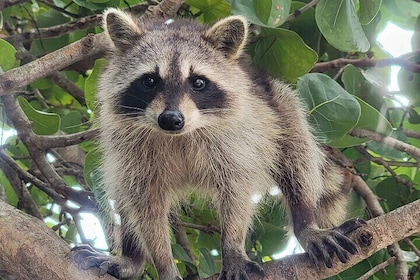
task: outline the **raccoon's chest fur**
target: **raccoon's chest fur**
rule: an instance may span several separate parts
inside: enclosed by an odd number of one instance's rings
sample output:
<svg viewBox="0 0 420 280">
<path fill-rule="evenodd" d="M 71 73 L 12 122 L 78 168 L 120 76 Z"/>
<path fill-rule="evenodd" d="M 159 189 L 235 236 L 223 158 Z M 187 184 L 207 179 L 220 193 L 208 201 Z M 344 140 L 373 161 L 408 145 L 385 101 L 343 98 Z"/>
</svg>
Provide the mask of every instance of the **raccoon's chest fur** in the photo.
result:
<svg viewBox="0 0 420 280">
<path fill-rule="evenodd" d="M 114 172 L 116 181 L 125 186 L 129 186 L 129 191 L 123 190 L 126 195 L 147 191 L 154 188 L 162 188 L 178 197 L 184 196 L 192 190 L 197 190 L 210 195 L 217 192 L 219 188 L 229 184 L 238 179 L 248 183 L 255 184 L 255 191 L 263 190 L 274 185 L 272 175 L 276 166 L 277 148 L 277 139 L 261 135 L 257 127 L 248 127 L 238 133 L 234 130 L 219 129 L 217 133 L 201 129 L 179 136 L 171 136 L 155 131 L 148 131 L 127 140 L 127 136 L 111 141 L 111 150 L 107 144 L 107 154 L 104 165 L 105 169 L 119 167 Z M 254 140 L 258 138 L 258 144 Z M 121 194 L 115 196 L 120 198 Z M 109 184 L 110 187 L 116 184 Z"/>
</svg>

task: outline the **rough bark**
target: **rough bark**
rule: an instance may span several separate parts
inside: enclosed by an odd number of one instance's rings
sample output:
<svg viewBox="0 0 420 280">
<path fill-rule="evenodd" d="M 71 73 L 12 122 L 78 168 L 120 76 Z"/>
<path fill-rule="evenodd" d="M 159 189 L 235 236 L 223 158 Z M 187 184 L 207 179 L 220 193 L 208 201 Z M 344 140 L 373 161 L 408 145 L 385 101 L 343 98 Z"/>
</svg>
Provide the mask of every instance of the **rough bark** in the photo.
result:
<svg viewBox="0 0 420 280">
<path fill-rule="evenodd" d="M 63 279 L 99 279 L 96 269 L 85 271 L 79 268 L 72 260 L 69 246 L 40 220 L 28 215 L 0 200 L 0 267 L 17 278 L 24 280 L 29 279 L 33 280 L 40 279 L 46 280 L 51 279 L 59 280 Z M 336 274 L 352 266 L 385 247 L 395 242 L 420 231 L 420 200 L 419 200 L 395 210 L 387 214 L 368 221 L 367 225 L 354 232 L 349 236 L 359 244 L 359 253 L 353 257 L 346 265 L 336 261 L 332 269 L 321 266 L 317 267 L 311 264 L 306 254 L 297 254 L 275 261 L 263 264 L 266 274 L 265 279 L 322 279 Z M 364 246 L 362 240 L 370 240 L 370 246 Z M 107 275 L 100 280 L 114 279 Z M 252 276 L 251 279 L 261 279 L 256 276 Z M 209 279 L 216 279 L 215 276 Z"/>
<path fill-rule="evenodd" d="M 44 222 L 17 209 L 0 200 L 0 268 L 17 279 L 22 280 L 62 280 L 99 279 L 103 280 L 116 279 L 107 275 L 103 277 L 99 278 L 98 271 L 94 269 L 87 271 L 81 269 L 72 261 L 70 248 L 68 244 L 46 226 Z"/>
</svg>

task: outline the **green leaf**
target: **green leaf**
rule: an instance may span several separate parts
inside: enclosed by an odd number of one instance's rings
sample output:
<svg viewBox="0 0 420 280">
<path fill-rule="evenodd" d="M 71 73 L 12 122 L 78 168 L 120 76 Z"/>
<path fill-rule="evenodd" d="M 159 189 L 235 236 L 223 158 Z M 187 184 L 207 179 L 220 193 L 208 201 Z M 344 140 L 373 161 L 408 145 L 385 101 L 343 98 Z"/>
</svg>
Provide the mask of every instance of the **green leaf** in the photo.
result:
<svg viewBox="0 0 420 280">
<path fill-rule="evenodd" d="M 188 255 L 183 248 L 183 247 L 178 244 L 174 243 L 176 244 L 172 244 L 172 250 L 174 258 L 176 259 L 190 264 L 194 264 L 194 263 Z"/>
<path fill-rule="evenodd" d="M 377 196 L 385 200 L 386 207 L 389 212 L 407 203 L 407 199 L 409 196 L 409 191 L 407 187 L 403 184 L 398 182 L 393 178 L 387 178 L 380 182 L 376 187 L 376 192 Z"/>
<path fill-rule="evenodd" d="M 61 121 L 59 115 L 53 113 L 49 113 L 41 111 L 34 109 L 26 99 L 21 96 L 18 96 L 18 101 L 22 109 L 26 115 L 32 123 L 32 129 L 36 134 L 43 135 L 50 135 L 55 133 L 59 130 Z"/>
<path fill-rule="evenodd" d="M 44 206 L 50 203 L 51 199 L 46 193 L 42 191 L 35 187 L 34 187 L 30 189 L 30 193 L 32 198 L 37 205 L 40 206 Z"/>
<path fill-rule="evenodd" d="M 99 3 L 100 4 L 109 2 L 111 0 L 87 0 L 88 2 L 95 3 Z"/>
<path fill-rule="evenodd" d="M 339 50 L 347 52 L 365 52 L 369 50 L 370 46 L 369 42 L 362 28 L 355 10 L 354 1 L 352 0 L 320 0 L 316 7 L 315 14 L 316 21 L 320 31 L 328 42 L 333 46 Z"/>
<path fill-rule="evenodd" d="M 372 72 L 368 72 L 362 73 L 359 69 L 352 65 L 347 65 L 345 68 L 341 77 L 344 87 L 348 92 L 358 97 L 368 103 L 379 111 L 386 110 L 387 107 L 382 96 L 384 91 L 385 87 L 379 86 L 374 85 L 366 79 L 365 75 L 370 76 L 377 75 Z M 380 80 L 376 77 L 376 81 Z"/>
<path fill-rule="evenodd" d="M 69 134 L 76 133 L 82 131 L 82 116 L 79 112 L 75 111 L 72 111 L 62 117 L 61 126 L 61 130 Z"/>
<path fill-rule="evenodd" d="M 285 227 L 280 227 L 270 223 L 262 221 L 255 225 L 255 231 L 257 235 L 257 238 L 260 242 L 262 246 L 261 252 L 263 256 L 271 256 L 276 253 L 278 253 L 284 250 L 288 243 L 287 233 L 284 228 Z"/>
<path fill-rule="evenodd" d="M 232 13 L 238 15 L 242 15 L 246 17 L 251 23 L 261 26 L 268 27 L 277 27 L 283 24 L 286 20 L 289 13 L 291 4 L 291 0 L 279 0 L 275 1 L 269 0 L 229 0 L 231 7 Z"/>
<path fill-rule="evenodd" d="M 105 63 L 105 59 L 97 59 L 95 62 L 94 67 L 88 78 L 87 79 L 86 77 L 84 90 L 85 94 L 85 99 L 87 107 L 93 112 L 95 111 L 96 107 L 96 86 L 102 69 Z"/>
<path fill-rule="evenodd" d="M 358 122 L 355 127 L 356 128 L 365 129 L 370 131 L 377 132 L 383 135 L 387 136 L 391 134 L 393 130 L 392 126 L 385 117 L 381 114 L 373 107 L 356 96 L 355 97 L 359 103 L 361 108 L 361 114 Z M 359 145 L 368 141 L 368 139 L 363 139 L 355 137 L 349 135 L 345 135 L 345 136 L 335 141 L 330 142 L 329 145 L 333 147 L 339 147 L 339 148 Z"/>
<path fill-rule="evenodd" d="M 321 34 L 318 29 L 315 23 L 315 8 L 310 8 L 303 13 L 299 15 L 299 16 L 292 20 L 287 22 L 289 29 L 296 32 L 304 41 L 308 45 L 313 49 L 319 53 L 320 46 L 320 42 Z M 300 9 L 306 5 L 304 2 L 292 1 L 291 11 L 295 11 Z"/>
<path fill-rule="evenodd" d="M 420 96 L 419 92 L 420 84 L 420 74 L 407 70 L 402 67 L 398 74 L 398 83 L 400 90 L 401 94 L 402 94 L 409 99 L 410 105 L 420 106 Z M 420 63 L 420 56 L 412 56 L 406 58 L 408 61 L 413 62 Z"/>
<path fill-rule="evenodd" d="M 19 200 L 12 186 L 7 178 L 4 174 L 2 170 L 0 168 L 0 191 L 3 187 L 4 193 L 5 193 L 7 202 L 11 205 L 17 207 Z"/>
<path fill-rule="evenodd" d="M 210 252 L 207 248 L 199 248 L 199 253 L 198 260 L 199 262 L 198 271 L 200 279 L 205 278 L 207 278 L 219 272 L 218 270 L 214 259 Z"/>
<path fill-rule="evenodd" d="M 365 1 L 361 0 L 363 1 L 359 1 L 360 5 L 360 7 L 358 11 L 358 15 L 360 22 L 362 25 L 366 25 L 370 23 L 375 17 L 378 13 L 380 9 L 382 4 L 382 0 L 371 0 Z"/>
<path fill-rule="evenodd" d="M 272 29 L 264 28 L 262 31 L 263 37 L 255 45 L 255 52 L 253 60 L 256 65 L 266 70 L 275 77 L 279 77 L 284 80 L 292 81 L 304 74 L 309 72 L 313 67 L 318 58 L 316 52 L 306 45 L 300 37 L 299 35 L 292 31 L 284 29 Z"/>
<path fill-rule="evenodd" d="M 201 15 L 197 18 L 202 19 L 203 22 L 207 23 L 211 23 L 222 18 L 226 17 L 230 15 L 230 6 L 228 2 L 224 0 L 187 0 L 186 3 L 191 6 L 191 10 L 195 13 L 200 12 Z M 200 11 L 195 11 L 194 8 L 198 9 Z"/>
<path fill-rule="evenodd" d="M 309 110 L 308 114 L 310 122 L 318 129 L 317 134 L 320 142 L 327 143 L 337 140 L 344 136 L 358 123 L 361 112 L 361 108 L 359 102 L 350 94 L 346 91 L 336 82 L 328 76 L 324 74 L 314 73 L 304 75 L 304 76 L 298 79 L 297 88 L 301 97 L 306 104 Z"/>
<path fill-rule="evenodd" d="M 95 2 L 88 0 L 73 0 L 73 2 L 80 6 L 94 11 L 98 10 L 102 10 L 108 7 L 107 3 L 105 3 L 109 1 L 103 2 Z"/>
<path fill-rule="evenodd" d="M 372 141 L 371 141 L 367 143 L 368 148 L 375 152 L 376 153 L 384 157 L 387 157 L 395 159 L 403 159 L 409 156 L 404 152 L 395 149 L 389 146 L 379 143 Z M 405 134 L 403 132 L 394 130 L 390 136 L 391 137 L 401 141 L 407 143 L 407 138 Z"/>
<path fill-rule="evenodd" d="M 69 242 L 74 242 L 76 241 L 77 229 L 74 223 L 73 223 L 69 225 L 66 233 L 64 238 Z"/>
<path fill-rule="evenodd" d="M 100 153 L 99 149 L 94 149 L 87 153 L 85 160 L 85 163 L 83 172 L 83 176 L 88 186 L 93 190 L 99 185 L 95 178 L 99 178 L 100 176 L 96 174 L 100 173 L 99 169 L 100 161 L 102 157 L 101 153 Z"/>
<path fill-rule="evenodd" d="M 16 60 L 15 56 L 16 54 L 16 50 L 11 44 L 6 41 L 2 39 L 0 39 L 0 54 L 1 52 L 0 59 L 0 68 L 5 72 L 11 69 L 15 66 Z"/>
</svg>

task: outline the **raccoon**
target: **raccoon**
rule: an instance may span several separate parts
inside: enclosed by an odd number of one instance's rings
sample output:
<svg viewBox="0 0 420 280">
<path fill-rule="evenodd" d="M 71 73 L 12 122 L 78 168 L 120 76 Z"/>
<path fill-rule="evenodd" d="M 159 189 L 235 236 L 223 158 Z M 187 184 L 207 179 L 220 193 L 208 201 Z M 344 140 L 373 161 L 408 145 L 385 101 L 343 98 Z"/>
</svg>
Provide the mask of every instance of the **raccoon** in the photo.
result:
<svg viewBox="0 0 420 280">
<path fill-rule="evenodd" d="M 287 85 L 252 68 L 247 56 L 243 53 L 247 37 L 248 24 L 242 16 L 230 16 L 208 27 L 191 20 L 180 19 L 167 21 L 155 19 L 138 20 L 129 14 L 116 9 L 108 9 L 104 15 L 103 25 L 108 43 L 107 62 L 98 86 L 98 121 L 100 129 L 100 145 L 104 155 L 103 169 L 105 190 L 109 199 L 115 201 L 115 208 L 121 218 L 120 232 L 122 256 L 103 256 L 84 246 L 76 248 L 76 255 L 81 256 L 83 268 L 99 267 L 101 274 L 109 273 L 120 278 L 131 278 L 142 273 L 146 259 L 156 268 L 160 279 L 170 280 L 181 279 L 171 253 L 169 216 L 173 208 L 193 191 L 213 200 L 219 214 L 221 231 L 221 248 L 223 267 L 218 279 L 249 279 L 246 272 L 253 271 L 263 275 L 263 269 L 247 257 L 243 245 L 257 207 L 252 200 L 253 195 L 266 193 L 275 185 L 280 187 L 285 200 L 294 233 L 315 264 L 322 262 L 331 268 L 333 254 L 345 263 L 357 251 L 356 246 L 345 234 L 359 226 L 354 220 L 338 226 L 344 220 L 348 189 L 343 188 L 344 171 L 332 164 L 316 141 L 306 120 L 305 109 L 294 92 Z"/>
</svg>

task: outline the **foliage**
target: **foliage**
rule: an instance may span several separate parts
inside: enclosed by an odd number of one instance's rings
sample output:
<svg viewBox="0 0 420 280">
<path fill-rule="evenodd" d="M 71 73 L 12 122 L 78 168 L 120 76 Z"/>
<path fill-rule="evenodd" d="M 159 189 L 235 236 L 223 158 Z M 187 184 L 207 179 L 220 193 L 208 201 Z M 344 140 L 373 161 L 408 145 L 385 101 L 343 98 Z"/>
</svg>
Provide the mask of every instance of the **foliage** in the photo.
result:
<svg viewBox="0 0 420 280">
<path fill-rule="evenodd" d="M 205 23 L 211 23 L 232 13 L 243 15 L 253 24 L 248 50 L 254 64 L 276 77 L 290 82 L 297 90 L 308 109 L 308 117 L 314 128 L 314 132 L 322 143 L 339 149 L 353 164 L 356 172 L 363 176 L 369 186 L 381 200 L 382 207 L 387 212 L 420 198 L 420 167 L 418 157 L 366 138 L 356 137 L 351 131 L 362 129 L 388 136 L 416 147 L 420 147 L 420 118 L 419 71 L 404 67 L 398 74 L 399 92 L 389 92 L 386 87 L 390 80 L 390 64 L 419 63 L 420 4 L 410 0 L 321 0 L 314 6 L 316 1 L 266 0 L 187 0 L 179 12 L 180 16 L 196 18 Z M 106 7 L 136 7 L 145 4 L 138 0 L 33 0 L 10 6 L 0 11 L 1 27 L 0 36 L 0 68 L 5 72 L 76 41 L 90 33 L 102 32 L 97 23 L 65 31 L 39 39 L 36 35 L 58 25 L 85 20 L 92 15 L 100 14 Z M 104 59 L 96 57 L 73 65 L 57 73 L 58 77 L 45 77 L 30 84 L 19 92 L 18 102 L 32 124 L 32 131 L 38 135 L 58 135 L 78 133 L 94 128 L 95 86 Z M 192 197 L 180 217 L 184 225 L 196 260 L 192 259 L 179 244 L 173 244 L 173 252 L 183 276 L 197 273 L 201 277 L 208 277 L 220 270 L 219 237 L 215 213 L 207 203 Z M 98 180 L 97 166 L 100 158 L 94 142 L 87 141 L 77 146 L 81 152 L 81 163 L 56 149 L 50 150 L 52 164 L 64 181 L 68 189 L 91 191 L 100 196 L 102 191 L 96 188 Z M 286 246 L 286 218 L 282 206 L 263 207 L 247 243 L 247 252 L 255 261 L 267 261 Z M 80 219 L 80 215 L 88 206 L 69 204 L 72 199 L 58 200 L 40 189 L 36 182 L 26 180 L 20 176 L 40 212 L 50 227 L 71 217 L 72 223 L 62 223 L 57 232 L 72 244 L 80 242 L 75 225 Z M 414 31 L 412 46 L 415 51 L 401 58 L 393 60 L 374 39 L 389 21 Z M 21 139 L 15 136 L 4 140 L 2 151 L 16 161 L 21 170 L 27 171 L 47 183 Z M 360 276 L 389 257 L 384 250 L 333 278 L 340 279 L 353 279 L 356 274 Z M 25 209 L 24 204 L 4 172 L 0 172 L 0 192 L 10 204 Z M 401 244 L 406 252 L 412 279 L 420 279 L 420 262 L 408 246 Z M 356 194 L 351 212 L 369 219 L 369 213 L 364 211 L 365 205 Z M 395 266 L 391 265 L 368 279 L 394 279 Z M 2 133 L 10 132 L 13 126 L 2 103 Z M 384 64 L 371 67 L 369 60 L 383 60 Z M 409 101 L 409 105 L 403 105 L 397 96 L 405 96 Z M 95 242 L 86 238 L 87 234 L 80 232 L 82 242 Z M 419 235 L 410 238 L 419 249 Z M 331 62 L 321 73 L 316 73 L 321 65 Z M 348 60 L 337 66 L 333 61 L 341 58 Z M 149 266 L 146 279 L 156 274 Z M 83 90 L 85 94 L 84 98 L 77 98 L 77 92 Z M 0 168 L 6 163 L 2 159 Z M 303 8 L 302 12 L 293 12 Z"/>
</svg>

